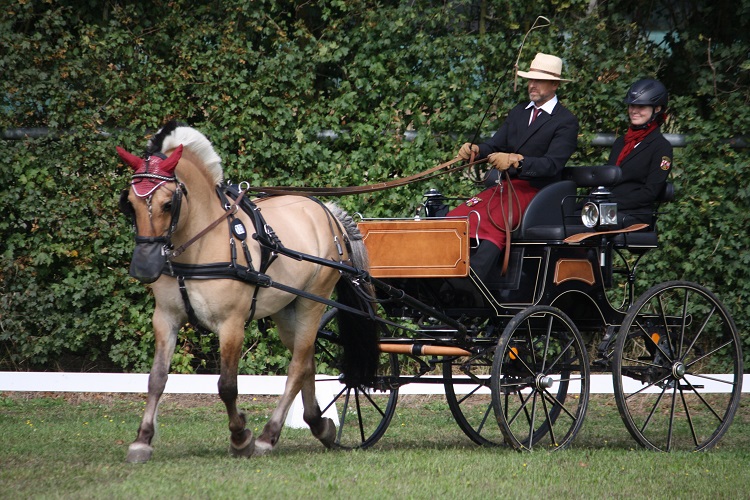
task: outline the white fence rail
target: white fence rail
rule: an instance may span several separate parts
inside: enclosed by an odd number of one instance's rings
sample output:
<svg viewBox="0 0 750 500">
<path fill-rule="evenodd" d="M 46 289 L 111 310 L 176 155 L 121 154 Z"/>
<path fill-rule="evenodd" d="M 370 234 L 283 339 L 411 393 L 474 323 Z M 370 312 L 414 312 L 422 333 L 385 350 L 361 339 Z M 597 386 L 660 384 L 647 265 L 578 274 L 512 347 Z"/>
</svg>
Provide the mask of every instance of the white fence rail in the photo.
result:
<svg viewBox="0 0 750 500">
<path fill-rule="evenodd" d="M 93 373 L 49 372 L 0 372 L 0 391 L 39 392 L 99 392 L 122 393 L 147 393 L 148 374 Z M 170 374 L 165 393 L 204 394 L 217 394 L 218 375 L 200 375 Z M 237 378 L 239 394 L 258 395 L 279 395 L 283 393 L 286 376 L 263 376 L 241 375 Z M 399 388 L 399 394 L 444 394 L 443 385 L 438 383 L 412 383 Z M 590 380 L 590 392 L 604 394 L 613 393 L 612 378 L 610 374 L 594 374 Z M 731 381 L 732 375 L 718 374 L 707 376 L 717 380 L 703 379 L 704 392 L 729 392 L 729 384 L 718 381 Z M 750 375 L 746 373 L 743 377 L 743 393 L 750 392 Z M 318 380 L 327 379 L 327 375 L 317 375 Z"/>
</svg>

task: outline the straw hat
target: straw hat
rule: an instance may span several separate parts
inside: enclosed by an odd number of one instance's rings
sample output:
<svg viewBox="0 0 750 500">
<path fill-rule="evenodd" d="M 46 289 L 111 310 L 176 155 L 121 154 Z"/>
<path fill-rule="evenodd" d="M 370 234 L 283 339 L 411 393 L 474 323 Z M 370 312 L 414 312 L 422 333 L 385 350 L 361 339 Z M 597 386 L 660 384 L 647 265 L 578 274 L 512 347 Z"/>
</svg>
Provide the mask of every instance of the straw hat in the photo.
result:
<svg viewBox="0 0 750 500">
<path fill-rule="evenodd" d="M 572 81 L 570 80 L 561 78 L 562 74 L 562 67 L 563 63 L 561 58 L 552 55 L 541 53 L 537 53 L 531 64 L 529 72 L 517 71 L 518 76 L 529 79 L 541 80 L 564 81 Z"/>
</svg>

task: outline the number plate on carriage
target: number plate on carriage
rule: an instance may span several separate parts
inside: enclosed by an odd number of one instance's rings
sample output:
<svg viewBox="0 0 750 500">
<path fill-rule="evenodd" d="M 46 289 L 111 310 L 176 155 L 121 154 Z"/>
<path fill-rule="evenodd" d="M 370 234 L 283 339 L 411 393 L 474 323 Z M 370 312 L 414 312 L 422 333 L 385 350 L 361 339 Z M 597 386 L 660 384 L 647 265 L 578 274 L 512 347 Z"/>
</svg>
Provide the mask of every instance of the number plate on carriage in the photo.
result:
<svg viewBox="0 0 750 500">
<path fill-rule="evenodd" d="M 377 278 L 404 277 L 460 277 L 468 275 L 469 265 L 469 237 L 468 218 L 436 218 L 423 220 L 402 219 L 398 220 L 364 220 L 358 224 L 369 254 L 371 275 Z"/>
</svg>

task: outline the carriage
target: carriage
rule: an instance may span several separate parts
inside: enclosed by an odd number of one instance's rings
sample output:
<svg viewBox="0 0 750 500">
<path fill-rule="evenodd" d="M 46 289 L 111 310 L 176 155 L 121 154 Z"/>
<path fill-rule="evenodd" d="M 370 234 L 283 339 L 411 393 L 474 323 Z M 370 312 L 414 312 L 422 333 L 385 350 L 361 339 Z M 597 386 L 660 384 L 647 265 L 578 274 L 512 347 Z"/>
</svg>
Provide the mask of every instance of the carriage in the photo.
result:
<svg viewBox="0 0 750 500">
<path fill-rule="evenodd" d="M 470 439 L 481 445 L 508 445 L 518 450 L 566 448 L 583 425 L 589 398 L 591 373 L 611 373 L 616 404 L 628 431 L 641 446 L 655 450 L 704 450 L 715 446 L 730 425 L 739 403 L 743 368 L 741 341 L 729 312 L 714 294 L 701 285 L 685 281 L 663 282 L 636 296 L 636 271 L 643 255 L 658 248 L 657 221 L 613 231 L 606 226 L 613 209 L 602 186 L 614 183 L 619 167 L 565 167 L 564 180 L 544 188 L 534 197 L 512 239 L 506 275 L 498 268 L 488 283 L 472 279 L 481 299 L 441 295 L 445 280 L 467 275 L 472 241 L 466 220 L 430 217 L 442 203 L 439 192 L 427 191 L 421 208 L 426 217 L 398 220 L 363 219 L 359 224 L 370 252 L 373 281 L 379 289 L 379 309 L 389 319 L 381 323 L 380 350 L 383 354 L 377 384 L 373 390 L 347 387 L 331 379 L 333 399 L 323 405 L 338 404 L 340 428 L 337 441 L 346 446 L 369 447 L 383 435 L 395 411 L 399 388 L 414 382 L 442 384 L 454 420 Z M 325 314 L 317 337 L 320 350 L 327 354 L 337 341 L 336 309 Z M 671 201 L 674 187 L 668 183 L 659 200 L 662 204 Z"/>
<path fill-rule="evenodd" d="M 470 271 L 471 248 L 476 245 L 466 218 L 440 217 L 438 208 L 453 201 L 430 189 L 417 212 L 401 219 L 359 219 L 358 228 L 370 259 L 369 266 L 296 247 L 280 222 L 266 223 L 278 204 L 286 213 L 301 202 L 276 202 L 285 197 L 261 196 L 252 203 L 249 186 L 224 186 L 216 189 L 223 203 L 214 222 L 174 250 L 184 215 L 180 197 L 197 197 L 198 183 L 182 188 L 188 175 L 179 173 L 145 178 L 149 182 L 173 182 L 176 188 L 163 194 L 163 226 L 155 228 L 158 187 L 148 197 L 126 192 L 122 201 L 132 213 L 134 204 L 154 234 L 146 235 L 140 222 L 131 272 L 141 258 L 161 252 L 154 275 L 157 306 L 154 323 L 158 349 L 149 384 L 149 400 L 136 443 L 132 443 L 127 460 L 136 462 L 150 459 L 153 422 L 168 368 L 169 341 L 164 355 L 159 352 L 159 334 L 173 342 L 180 319 L 215 327 L 223 343 L 226 336 L 218 313 L 200 312 L 219 290 L 208 286 L 253 286 L 249 320 L 270 314 L 280 326 L 303 323 L 301 314 L 316 303 L 318 323 L 312 327 L 317 366 L 326 373 L 312 383 L 312 359 L 296 359 L 309 345 L 285 332 L 279 335 L 294 351 L 285 395 L 257 443 L 251 446 L 252 435 L 236 408 L 236 364 L 223 344 L 219 393 L 229 412 L 232 454 L 260 454 L 276 445 L 284 418 L 297 391 L 302 391 L 306 419 L 314 434 L 328 447 L 367 448 L 382 438 L 395 412 L 400 388 L 413 383 L 442 385 L 452 415 L 462 431 L 478 445 L 505 445 L 517 450 L 557 450 L 571 445 L 586 416 L 593 374 L 611 374 L 618 411 L 632 437 L 645 448 L 666 451 L 711 449 L 727 431 L 739 406 L 743 373 L 742 341 L 728 310 L 713 293 L 698 283 L 668 280 L 637 294 L 636 275 L 642 256 L 658 248 L 657 221 L 613 230 L 613 209 L 604 186 L 613 184 L 618 167 L 566 167 L 563 179 L 542 189 L 533 199 L 511 239 L 505 265 L 484 282 Z M 343 356 L 361 332 L 346 316 L 356 316 L 377 331 L 374 377 L 366 383 L 345 373 L 352 363 Z M 212 231 L 230 231 L 230 263 L 180 263 L 175 257 Z M 264 273 L 278 256 L 338 275 L 316 289 L 291 283 L 299 272 L 288 274 L 288 281 Z M 470 293 L 446 293 L 446 284 L 458 279 L 471 283 Z M 336 255 L 352 254 L 353 239 L 334 237 Z M 149 175 L 149 161 L 121 155 L 141 175 Z M 288 300 L 274 309 L 260 302 L 291 295 L 305 300 Z M 160 150 L 182 149 L 183 138 L 158 144 Z M 335 278 L 348 285 L 329 298 Z M 669 183 L 660 200 L 666 204 L 674 194 Z M 333 218 L 329 214 L 317 223 L 331 230 Z M 241 211 L 243 196 L 255 218 Z M 355 300 L 346 300 L 345 291 L 355 291 Z M 166 322 L 166 308 L 177 318 Z M 244 251 L 248 265 L 237 263 Z M 240 301 L 237 287 L 229 296 Z M 335 419 L 323 418 L 335 409 Z M 255 240 L 252 252 L 246 243 Z"/>
</svg>

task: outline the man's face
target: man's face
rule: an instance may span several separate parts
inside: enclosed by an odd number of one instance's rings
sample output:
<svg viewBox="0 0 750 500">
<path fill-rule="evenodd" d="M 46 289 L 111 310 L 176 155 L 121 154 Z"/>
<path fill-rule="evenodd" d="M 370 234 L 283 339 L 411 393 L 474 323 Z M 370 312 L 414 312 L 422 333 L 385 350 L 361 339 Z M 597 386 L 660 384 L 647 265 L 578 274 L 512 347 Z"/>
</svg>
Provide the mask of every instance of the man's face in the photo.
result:
<svg viewBox="0 0 750 500">
<path fill-rule="evenodd" d="M 559 85 L 559 81 L 529 79 L 527 89 L 528 87 L 529 98 L 538 107 L 542 105 L 553 98 Z"/>
</svg>

